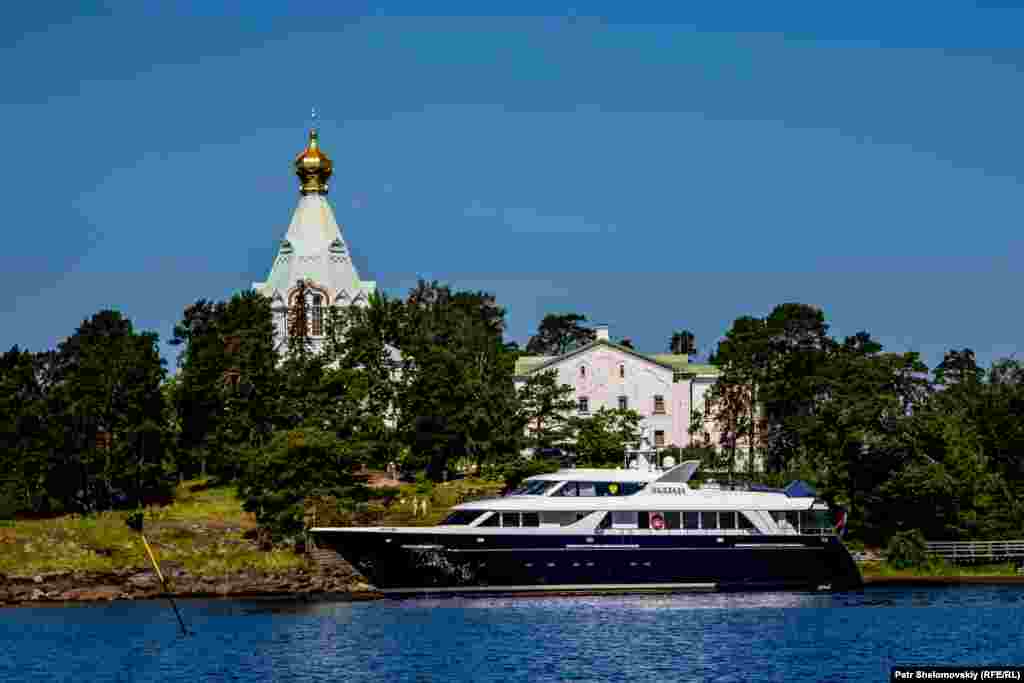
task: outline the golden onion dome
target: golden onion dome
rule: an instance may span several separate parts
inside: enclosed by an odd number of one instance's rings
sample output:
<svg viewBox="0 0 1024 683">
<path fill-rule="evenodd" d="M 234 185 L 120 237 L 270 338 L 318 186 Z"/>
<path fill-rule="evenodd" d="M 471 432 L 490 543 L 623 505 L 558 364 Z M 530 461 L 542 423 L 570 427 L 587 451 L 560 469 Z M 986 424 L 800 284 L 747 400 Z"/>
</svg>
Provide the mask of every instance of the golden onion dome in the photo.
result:
<svg viewBox="0 0 1024 683">
<path fill-rule="evenodd" d="M 297 156 L 294 163 L 296 175 L 300 178 L 300 192 L 304 195 L 313 193 L 328 194 L 328 180 L 332 173 L 333 165 L 330 159 L 319 147 L 317 129 L 311 128 L 309 135 L 309 141 L 304 151 Z"/>
</svg>

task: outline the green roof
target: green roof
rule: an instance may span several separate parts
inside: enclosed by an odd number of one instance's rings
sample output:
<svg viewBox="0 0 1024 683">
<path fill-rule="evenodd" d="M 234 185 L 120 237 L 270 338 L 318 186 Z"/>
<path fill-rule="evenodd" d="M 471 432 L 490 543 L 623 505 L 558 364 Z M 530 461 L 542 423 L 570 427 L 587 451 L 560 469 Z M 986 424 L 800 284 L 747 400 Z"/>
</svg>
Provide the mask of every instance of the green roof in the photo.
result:
<svg viewBox="0 0 1024 683">
<path fill-rule="evenodd" d="M 702 375 L 712 374 L 716 376 L 719 372 L 717 366 L 706 364 L 691 364 L 687 355 L 662 353 L 646 354 L 606 340 L 597 340 L 559 356 L 523 356 L 517 359 L 514 373 L 518 376 L 523 376 L 542 368 L 553 365 L 558 362 L 571 356 L 581 353 L 598 344 L 605 345 L 671 369 L 677 372 L 684 372 Z"/>
<path fill-rule="evenodd" d="M 522 356 L 516 360 L 515 371 L 515 375 L 524 375 L 528 373 L 536 367 L 550 360 L 553 357 L 545 356 Z"/>
</svg>

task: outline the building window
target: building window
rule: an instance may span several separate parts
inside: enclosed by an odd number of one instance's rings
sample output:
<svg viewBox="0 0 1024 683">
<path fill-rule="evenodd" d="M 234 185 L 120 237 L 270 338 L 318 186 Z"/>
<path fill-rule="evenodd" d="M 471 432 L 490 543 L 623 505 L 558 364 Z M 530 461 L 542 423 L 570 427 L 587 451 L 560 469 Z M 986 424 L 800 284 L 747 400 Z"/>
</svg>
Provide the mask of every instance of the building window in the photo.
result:
<svg viewBox="0 0 1024 683">
<path fill-rule="evenodd" d="M 619 372 L 620 378 L 625 378 L 625 365 L 620 363 L 619 368 Z"/>
<path fill-rule="evenodd" d="M 618 406 L 620 410 L 626 410 L 628 407 L 628 398 L 625 396 L 618 396 Z"/>
<path fill-rule="evenodd" d="M 578 409 L 580 413 L 589 413 L 589 405 L 587 397 L 581 397 L 578 401 Z"/>
<path fill-rule="evenodd" d="M 323 298 L 319 293 L 312 296 L 311 321 L 311 336 L 323 336 L 323 309 L 322 304 Z"/>
<path fill-rule="evenodd" d="M 581 365 L 580 370 L 580 377 L 582 378 L 586 377 L 586 367 Z"/>
<path fill-rule="evenodd" d="M 654 398 L 654 414 L 665 414 L 665 408 L 664 397 L 660 395 L 656 395 Z"/>
<path fill-rule="evenodd" d="M 654 433 L 654 443 L 655 447 L 665 447 L 665 432 L 662 430 L 656 430 Z"/>
</svg>

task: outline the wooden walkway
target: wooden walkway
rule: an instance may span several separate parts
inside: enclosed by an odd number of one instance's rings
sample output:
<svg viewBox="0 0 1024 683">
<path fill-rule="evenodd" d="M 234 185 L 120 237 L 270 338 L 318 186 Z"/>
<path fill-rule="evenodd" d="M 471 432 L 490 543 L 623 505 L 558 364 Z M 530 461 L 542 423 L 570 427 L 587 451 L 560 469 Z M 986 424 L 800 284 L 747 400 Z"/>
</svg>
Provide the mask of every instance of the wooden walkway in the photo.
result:
<svg viewBox="0 0 1024 683">
<path fill-rule="evenodd" d="M 1024 540 L 1011 540 L 1007 541 L 941 542 L 927 542 L 927 553 L 944 559 L 955 564 L 968 564 L 1001 562 L 1019 560 L 1024 560 Z"/>
</svg>

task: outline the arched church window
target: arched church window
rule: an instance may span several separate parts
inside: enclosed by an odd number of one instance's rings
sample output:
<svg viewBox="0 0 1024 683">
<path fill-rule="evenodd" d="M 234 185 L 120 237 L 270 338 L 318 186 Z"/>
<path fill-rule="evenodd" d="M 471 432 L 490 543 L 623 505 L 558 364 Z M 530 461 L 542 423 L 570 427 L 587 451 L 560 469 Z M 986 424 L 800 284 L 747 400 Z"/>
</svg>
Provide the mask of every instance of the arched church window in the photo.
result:
<svg viewBox="0 0 1024 683">
<path fill-rule="evenodd" d="M 311 329 L 310 334 L 313 336 L 323 336 L 323 297 L 319 294 L 314 294 L 311 299 L 312 300 L 311 311 Z"/>
<path fill-rule="evenodd" d="M 586 366 L 580 366 L 580 377 L 585 379 L 586 375 Z"/>
</svg>

